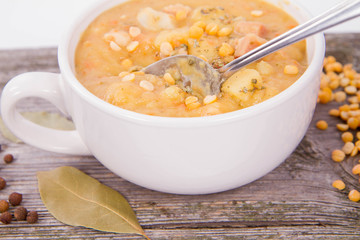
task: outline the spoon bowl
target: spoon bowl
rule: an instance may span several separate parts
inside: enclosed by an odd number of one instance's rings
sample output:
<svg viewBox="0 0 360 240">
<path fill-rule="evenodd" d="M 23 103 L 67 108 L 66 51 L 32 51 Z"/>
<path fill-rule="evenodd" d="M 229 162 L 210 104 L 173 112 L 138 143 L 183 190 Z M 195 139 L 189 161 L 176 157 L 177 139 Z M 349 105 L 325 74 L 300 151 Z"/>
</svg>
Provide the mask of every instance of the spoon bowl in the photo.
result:
<svg viewBox="0 0 360 240">
<path fill-rule="evenodd" d="M 241 68 L 270 54 L 289 45 L 304 39 L 331 27 L 360 16 L 360 0 L 347 0 L 338 4 L 322 14 L 290 30 L 241 56 L 217 70 L 212 67 L 209 63 L 200 58 L 190 55 L 178 55 L 165 58 L 150 65 L 143 69 L 143 72 L 160 76 L 164 75 L 168 71 L 174 71 L 177 77 L 176 82 L 183 90 L 199 97 L 204 97 L 208 95 L 219 95 L 222 83 L 228 78 Z"/>
<path fill-rule="evenodd" d="M 218 95 L 220 92 L 221 85 L 223 81 L 220 72 L 215 69 L 207 62 L 202 59 L 192 55 L 177 55 L 175 56 L 167 57 L 148 66 L 141 71 L 146 73 L 155 75 L 162 76 L 167 72 L 171 72 L 173 76 L 175 76 L 177 85 L 181 87 L 185 91 L 199 97 L 204 97 L 208 95 Z"/>
</svg>

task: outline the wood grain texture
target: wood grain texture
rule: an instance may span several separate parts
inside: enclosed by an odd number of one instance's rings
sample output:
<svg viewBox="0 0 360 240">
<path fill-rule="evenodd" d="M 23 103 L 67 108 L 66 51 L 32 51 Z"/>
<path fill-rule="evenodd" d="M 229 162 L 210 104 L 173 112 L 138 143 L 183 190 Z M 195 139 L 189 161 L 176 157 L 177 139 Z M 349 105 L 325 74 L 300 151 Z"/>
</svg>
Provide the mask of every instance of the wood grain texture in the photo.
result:
<svg viewBox="0 0 360 240">
<path fill-rule="evenodd" d="M 243 187 L 217 194 L 185 196 L 162 193 L 143 188 L 126 181 L 109 171 L 93 157 L 81 157 L 51 153 L 34 148 L 25 144 L 14 144 L 0 136 L 0 143 L 3 149 L 0 153 L 1 158 L 7 153 L 12 153 L 16 160 L 11 164 L 0 163 L 0 175 L 6 179 L 8 184 L 6 188 L 0 192 L 0 199 L 6 199 L 9 194 L 15 191 L 23 194 L 22 206 L 39 212 L 39 222 L 35 224 L 14 221 L 8 225 L 0 225 L 0 239 L 141 239 L 142 236 L 101 232 L 81 227 L 72 227 L 63 224 L 51 216 L 42 203 L 37 188 L 36 172 L 66 165 L 75 167 L 122 193 L 130 203 L 147 235 L 153 239 L 356 239 L 360 238 L 360 203 L 348 201 L 347 194 L 350 189 L 360 189 L 359 179 L 351 173 L 351 168 L 360 157 L 350 158 L 340 164 L 333 162 L 330 158 L 331 150 L 342 146 L 340 134 L 334 126 L 339 120 L 328 116 L 327 111 L 337 104 L 332 103 L 327 105 L 318 105 L 315 115 L 306 135 L 294 153 L 275 170 L 258 180 Z M 32 50 L 0 51 L 0 83 L 1 89 L 10 78 L 21 73 L 31 71 L 43 71 L 58 72 L 56 49 L 38 49 Z M 327 53 L 335 56 L 345 62 L 353 62 L 359 72 L 360 64 L 360 34 L 355 34 L 327 35 Z M 35 98 L 22 103 L 20 108 L 26 110 L 39 110 L 56 111 L 52 104 Z M 347 187 L 343 192 L 332 188 L 331 182 L 340 178 L 345 181 Z M 320 119 L 326 119 L 331 127 L 323 132 L 315 128 L 315 122 Z"/>
</svg>

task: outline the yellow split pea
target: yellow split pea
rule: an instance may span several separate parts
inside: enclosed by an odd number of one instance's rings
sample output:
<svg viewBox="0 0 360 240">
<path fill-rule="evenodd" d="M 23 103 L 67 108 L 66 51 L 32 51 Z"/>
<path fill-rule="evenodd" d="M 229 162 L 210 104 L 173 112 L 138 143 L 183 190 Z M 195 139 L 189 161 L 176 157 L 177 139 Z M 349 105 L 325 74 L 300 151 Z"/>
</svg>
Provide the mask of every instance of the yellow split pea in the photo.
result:
<svg viewBox="0 0 360 240">
<path fill-rule="evenodd" d="M 335 180 L 332 184 L 333 187 L 339 190 L 341 190 L 345 189 L 345 183 L 341 180 Z"/>
<path fill-rule="evenodd" d="M 321 130 L 326 130 L 328 127 L 328 123 L 327 122 L 323 120 L 319 120 L 316 124 L 316 127 Z"/>
</svg>

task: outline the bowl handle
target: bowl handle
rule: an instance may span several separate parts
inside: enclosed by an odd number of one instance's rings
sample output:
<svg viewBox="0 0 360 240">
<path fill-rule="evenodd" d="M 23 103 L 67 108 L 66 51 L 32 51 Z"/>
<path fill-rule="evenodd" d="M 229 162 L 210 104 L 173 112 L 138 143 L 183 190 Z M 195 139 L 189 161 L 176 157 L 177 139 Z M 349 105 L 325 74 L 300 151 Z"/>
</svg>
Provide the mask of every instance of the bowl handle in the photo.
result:
<svg viewBox="0 0 360 240">
<path fill-rule="evenodd" d="M 39 97 L 49 101 L 55 105 L 60 111 L 68 116 L 61 87 L 61 74 L 38 72 L 29 72 L 17 76 L 10 80 L 3 90 L 1 98 L 1 112 L 3 120 L 12 133 L 21 139 L 26 143 L 42 149 L 54 152 L 79 155 L 89 155 L 91 154 L 80 137 L 78 131 L 74 130 L 73 131 L 57 130 L 41 126 L 26 119 L 16 110 L 16 104 L 22 99 L 29 97 Z"/>
</svg>

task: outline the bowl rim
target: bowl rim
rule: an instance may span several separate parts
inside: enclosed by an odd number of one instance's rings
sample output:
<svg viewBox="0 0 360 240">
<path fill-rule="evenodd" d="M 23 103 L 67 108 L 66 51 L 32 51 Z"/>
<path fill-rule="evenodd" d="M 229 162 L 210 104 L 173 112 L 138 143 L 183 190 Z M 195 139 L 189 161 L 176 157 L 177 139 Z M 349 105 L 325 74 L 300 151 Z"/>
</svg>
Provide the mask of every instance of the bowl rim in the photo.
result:
<svg viewBox="0 0 360 240">
<path fill-rule="evenodd" d="M 320 78 L 320 71 L 322 68 L 323 60 L 325 53 L 325 41 L 323 33 L 319 33 L 307 38 L 307 49 L 311 43 L 314 49 L 312 57 L 308 59 L 309 65 L 301 77 L 286 89 L 274 96 L 262 102 L 249 107 L 230 112 L 220 114 L 211 116 L 191 117 L 168 117 L 148 115 L 120 108 L 109 103 L 97 97 L 84 87 L 77 79 L 72 69 L 70 61 L 72 52 L 70 50 L 70 45 L 73 40 L 76 31 L 87 19 L 92 21 L 100 14 L 110 8 L 129 0 L 108 0 L 110 1 L 98 3 L 84 11 L 65 33 L 59 45 L 58 52 L 58 62 L 63 80 L 69 83 L 70 87 L 84 100 L 97 109 L 107 114 L 120 119 L 141 124 L 165 127 L 203 127 L 222 124 L 249 118 L 263 113 L 272 110 L 280 104 L 286 102 L 293 96 L 300 92 L 307 87 L 309 81 L 313 80 L 314 74 L 318 73 Z M 308 10 L 295 1 L 291 0 L 291 4 L 299 8 L 302 12 L 303 17 L 309 19 L 311 15 Z M 105 4 L 105 10 L 100 11 L 99 8 L 103 9 Z"/>
</svg>

